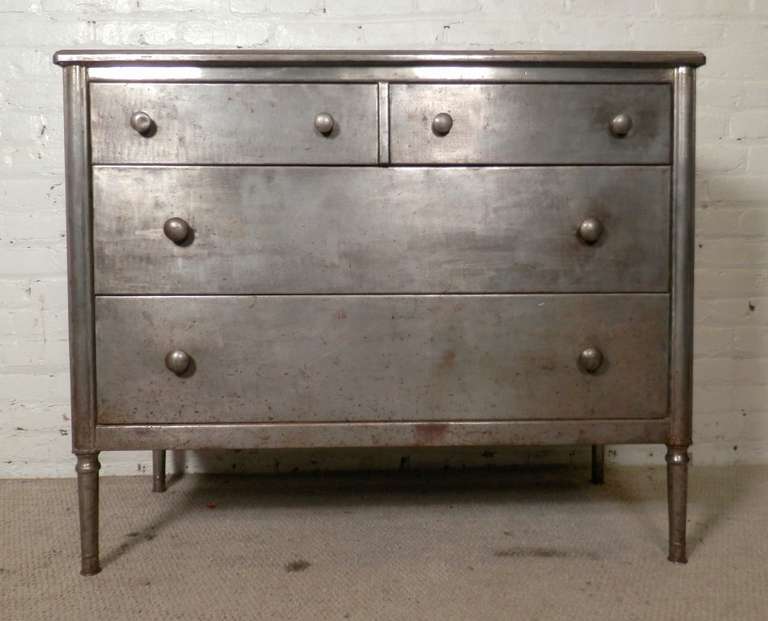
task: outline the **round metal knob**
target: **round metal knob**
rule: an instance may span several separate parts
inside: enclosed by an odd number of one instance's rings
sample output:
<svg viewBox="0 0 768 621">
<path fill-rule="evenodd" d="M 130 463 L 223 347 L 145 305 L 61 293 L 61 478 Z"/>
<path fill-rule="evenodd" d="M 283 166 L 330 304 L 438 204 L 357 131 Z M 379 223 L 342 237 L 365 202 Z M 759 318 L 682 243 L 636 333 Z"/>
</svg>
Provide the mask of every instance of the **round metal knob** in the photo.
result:
<svg viewBox="0 0 768 621">
<path fill-rule="evenodd" d="M 594 218 L 586 218 L 579 226 L 578 231 L 578 235 L 583 242 L 590 245 L 596 243 L 600 238 L 603 232 L 603 226 L 601 222 Z"/>
<path fill-rule="evenodd" d="M 130 124 L 133 129 L 140 134 L 145 136 L 151 133 L 154 127 L 154 122 L 150 115 L 142 111 L 138 111 L 133 113 L 130 119 Z"/>
<path fill-rule="evenodd" d="M 589 373 L 597 373 L 603 362 L 603 354 L 597 347 L 589 347 L 584 349 L 579 356 L 579 363 L 582 369 Z"/>
<path fill-rule="evenodd" d="M 173 350 L 166 355 L 165 360 L 165 364 L 168 369 L 177 375 L 183 375 L 189 368 L 191 364 L 191 357 L 184 350 Z"/>
<path fill-rule="evenodd" d="M 315 116 L 314 125 L 317 130 L 322 134 L 327 135 L 331 133 L 334 127 L 335 122 L 332 116 L 328 113 L 322 112 L 324 113 L 319 113 Z"/>
<path fill-rule="evenodd" d="M 615 116 L 610 123 L 610 130 L 615 137 L 623 137 L 627 135 L 632 128 L 633 124 L 632 118 L 628 114 L 622 113 Z"/>
<path fill-rule="evenodd" d="M 189 224 L 184 220 L 178 217 L 174 217 L 167 220 L 163 226 L 163 230 L 166 237 L 176 244 L 179 245 L 184 243 L 189 238 L 191 231 Z"/>
<path fill-rule="evenodd" d="M 432 124 L 432 129 L 435 134 L 440 135 L 447 135 L 450 131 L 453 124 L 453 120 L 450 114 L 446 113 L 439 113 L 434 118 Z"/>
</svg>

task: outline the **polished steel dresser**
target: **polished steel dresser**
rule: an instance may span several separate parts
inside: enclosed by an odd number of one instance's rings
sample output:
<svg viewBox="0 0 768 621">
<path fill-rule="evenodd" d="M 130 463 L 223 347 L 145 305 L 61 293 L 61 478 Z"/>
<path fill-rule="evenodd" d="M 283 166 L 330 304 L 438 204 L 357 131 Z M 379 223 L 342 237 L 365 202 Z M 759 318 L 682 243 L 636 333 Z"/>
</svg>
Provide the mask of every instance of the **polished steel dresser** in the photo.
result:
<svg viewBox="0 0 768 621">
<path fill-rule="evenodd" d="M 165 449 L 241 449 L 311 447 L 406 447 L 575 444 L 592 445 L 594 481 L 601 481 L 605 443 L 664 443 L 668 446 L 669 559 L 685 562 L 687 450 L 691 442 L 692 306 L 695 70 L 705 58 L 693 52 L 446 52 L 120 51 L 59 51 L 54 58 L 64 72 L 73 444 L 77 459 L 83 574 L 98 573 L 98 451 L 154 450 L 154 489 L 165 489 Z"/>
</svg>

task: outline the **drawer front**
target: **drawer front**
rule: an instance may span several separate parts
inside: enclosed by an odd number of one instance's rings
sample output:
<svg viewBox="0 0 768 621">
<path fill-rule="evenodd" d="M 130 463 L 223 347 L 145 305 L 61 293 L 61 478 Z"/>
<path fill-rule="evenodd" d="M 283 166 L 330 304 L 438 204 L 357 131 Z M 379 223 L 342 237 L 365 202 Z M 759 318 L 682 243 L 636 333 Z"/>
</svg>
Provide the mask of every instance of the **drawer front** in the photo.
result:
<svg viewBox="0 0 768 621">
<path fill-rule="evenodd" d="M 96 299 L 98 424 L 240 422 L 335 422 L 469 420 L 618 419 L 666 417 L 667 410 L 668 300 L 667 295 L 561 295 L 517 296 L 349 296 L 109 297 Z M 165 367 L 166 354 L 181 349 L 192 358 L 188 368 L 180 377 Z M 591 374 L 579 362 L 580 353 L 590 347 L 602 351 L 603 364 Z"/>
<path fill-rule="evenodd" d="M 375 164 L 378 160 L 378 103 L 377 86 L 372 84 L 186 84 L 96 83 L 91 86 L 91 104 L 92 156 L 95 163 L 330 164 Z M 138 112 L 145 112 L 152 122 L 141 126 L 141 118 L 132 125 L 132 116 Z M 329 114 L 333 124 L 324 126 L 315 120 L 318 114 Z M 329 133 L 320 132 L 331 126 Z"/>
<path fill-rule="evenodd" d="M 671 162 L 671 89 L 669 85 L 651 84 L 525 84 L 463 85 L 395 84 L 390 87 L 391 105 L 391 159 L 393 163 L 476 164 L 662 164 Z M 631 122 L 620 119 L 612 126 L 612 121 L 619 115 L 627 115 Z M 446 116 L 435 121 L 436 116 L 449 114 L 452 126 Z M 446 134 L 439 133 L 450 126 Z"/>
<path fill-rule="evenodd" d="M 97 294 L 137 293 L 379 293 L 631 291 L 667 291 L 669 273 L 669 170 L 665 167 L 461 168 L 330 168 L 314 167 L 268 168 L 230 167 L 95 167 L 93 175 L 95 272 Z M 179 217 L 189 225 L 189 235 L 177 244 L 163 234 L 166 221 Z M 599 238 L 590 244 L 577 234 L 584 222 L 597 222 Z"/>
</svg>

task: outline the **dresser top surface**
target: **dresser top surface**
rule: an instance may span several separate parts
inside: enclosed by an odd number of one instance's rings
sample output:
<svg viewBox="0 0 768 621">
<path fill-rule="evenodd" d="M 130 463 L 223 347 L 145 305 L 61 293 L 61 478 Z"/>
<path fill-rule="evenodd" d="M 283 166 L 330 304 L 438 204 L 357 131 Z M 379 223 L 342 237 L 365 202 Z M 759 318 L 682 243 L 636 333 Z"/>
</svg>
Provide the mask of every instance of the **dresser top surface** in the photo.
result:
<svg viewBox="0 0 768 621">
<path fill-rule="evenodd" d="M 180 64 L 231 66 L 240 65 L 359 65 L 482 64 L 507 65 L 616 66 L 650 66 L 663 67 L 704 65 L 706 59 L 702 53 L 691 51 L 544 51 L 510 50 L 464 51 L 453 50 L 427 51 L 335 50 L 298 50 L 190 49 L 184 50 L 114 49 L 84 50 L 60 50 L 54 54 L 54 63 L 61 65 L 114 65 L 130 63 L 171 65 Z"/>
</svg>

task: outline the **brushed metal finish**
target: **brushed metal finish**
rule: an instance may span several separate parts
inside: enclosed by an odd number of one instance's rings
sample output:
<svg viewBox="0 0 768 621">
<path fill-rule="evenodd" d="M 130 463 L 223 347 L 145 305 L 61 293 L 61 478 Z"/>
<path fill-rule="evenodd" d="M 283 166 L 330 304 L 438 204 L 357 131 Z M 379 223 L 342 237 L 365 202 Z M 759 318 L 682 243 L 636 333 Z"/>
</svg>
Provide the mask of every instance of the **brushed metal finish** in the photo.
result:
<svg viewBox="0 0 768 621">
<path fill-rule="evenodd" d="M 669 285 L 668 242 L 670 174 L 667 167 L 472 168 L 377 168 L 117 167 L 94 167 L 95 272 L 97 293 L 402 293 L 556 291 L 667 291 Z M 166 242 L 159 226 L 167 217 L 183 217 L 196 232 L 194 243 L 182 248 Z M 585 217 L 595 217 L 605 224 L 605 234 L 592 247 L 583 243 L 576 232 Z"/>
<path fill-rule="evenodd" d="M 476 84 L 454 85 L 432 84 L 394 84 L 390 86 L 391 108 L 391 159 L 393 163 L 415 164 L 665 164 L 670 161 L 671 111 L 671 90 L 668 85 L 648 84 L 585 85 L 573 84 Z M 634 120 L 634 130 L 619 141 L 609 130 L 609 124 L 618 111 L 631 115 Z M 434 115 L 442 111 L 453 116 L 454 128 L 447 136 L 436 136 L 429 126 Z"/>
<path fill-rule="evenodd" d="M 166 424 L 99 425 L 96 429 L 97 442 L 104 450 L 155 449 L 162 447 L 178 449 L 235 449 L 300 448 L 407 447 L 444 446 L 575 445 L 593 442 L 616 444 L 663 443 L 668 429 L 668 418 L 656 419 L 545 420 L 408 422 L 314 423 Z"/>
<path fill-rule="evenodd" d="M 593 374 L 598 372 L 603 365 L 604 361 L 604 357 L 601 351 L 596 347 L 590 347 L 583 349 L 579 356 L 579 363 L 582 369 L 588 373 Z"/>
<path fill-rule="evenodd" d="M 379 143 L 379 163 L 383 166 L 387 166 L 390 160 L 389 153 L 389 82 L 378 82 L 378 95 Z"/>
<path fill-rule="evenodd" d="M 92 221 L 89 157 L 88 111 L 88 85 L 84 67 L 72 66 L 64 69 L 64 113 L 66 169 L 66 224 L 67 248 L 69 347 L 72 426 L 72 445 L 74 450 L 94 449 L 94 435 L 96 404 L 94 345 L 94 329 Z"/>
<path fill-rule="evenodd" d="M 435 134 L 443 136 L 449 133 L 453 125 L 453 120 L 450 114 L 444 113 L 439 113 L 434 118 L 432 122 L 432 129 Z"/>
<path fill-rule="evenodd" d="M 672 272 L 670 338 L 670 426 L 668 438 L 667 469 L 669 525 L 669 561 L 681 563 L 687 562 L 686 539 L 688 448 L 692 441 L 693 306 L 694 260 L 695 115 L 695 73 L 687 67 L 677 68 L 674 90 L 674 127 L 672 215 Z"/>
<path fill-rule="evenodd" d="M 67 175 L 67 217 L 73 444 L 77 456 L 83 574 L 98 572 L 98 450 L 153 449 L 153 490 L 164 487 L 165 449 L 592 444 L 593 480 L 603 480 L 605 443 L 667 443 L 670 560 L 684 563 L 688 456 L 691 428 L 694 123 L 694 68 L 706 60 L 696 52 L 435 52 L 215 50 L 62 50 L 53 59 L 64 66 Z"/>
<path fill-rule="evenodd" d="M 432 64 L 374 65 L 367 64 L 333 65 L 326 64 L 278 65 L 243 64 L 239 65 L 170 65 L 159 63 L 153 64 L 112 66 L 92 65 L 88 67 L 89 80 L 95 82 L 232 82 L 236 83 L 255 82 L 431 82 L 485 82 L 604 83 L 673 83 L 675 69 L 662 66 L 575 66 L 504 64 Z"/>
<path fill-rule="evenodd" d="M 138 111 L 132 114 L 130 118 L 130 125 L 135 131 L 144 136 L 148 136 L 155 127 L 154 121 L 152 119 L 146 112 Z"/>
<path fill-rule="evenodd" d="M 378 97 L 376 84 L 178 84 L 96 83 L 91 86 L 91 107 L 92 155 L 94 163 L 326 164 L 375 164 L 378 160 L 377 111 Z M 138 134 L 124 122 L 136 108 L 144 110 L 156 121 L 157 131 L 149 140 Z M 327 137 L 313 130 L 314 111 L 320 108 L 331 114 L 335 120 L 334 129 Z"/>
<path fill-rule="evenodd" d="M 690 446 L 692 439 L 692 404 L 694 267 L 695 240 L 694 201 L 695 155 L 695 76 L 693 71 L 687 68 L 680 68 L 677 72 L 674 106 L 674 163 L 672 183 L 672 246 L 671 263 L 672 276 L 671 299 L 670 401 L 671 423 L 668 444 L 675 446 Z"/>
<path fill-rule="evenodd" d="M 174 350 L 167 353 L 165 357 L 165 366 L 175 374 L 180 376 L 185 374 L 190 368 L 192 360 L 189 354 L 182 350 Z"/>
<path fill-rule="evenodd" d="M 166 237 L 177 245 L 181 245 L 189 240 L 191 233 L 191 228 L 187 222 L 181 218 L 173 217 L 165 221 L 163 227 L 163 231 Z"/>
<path fill-rule="evenodd" d="M 315 127 L 321 134 L 325 135 L 329 135 L 334 128 L 335 122 L 331 114 L 325 113 L 318 113 L 315 117 L 314 123 Z"/>
<path fill-rule="evenodd" d="M 545 296 L 371 296 L 97 297 L 97 357 L 99 363 L 99 423 L 307 422 L 661 418 L 667 414 L 668 310 L 667 295 L 559 295 Z M 195 361 L 195 373 L 182 379 L 166 372 L 161 361 L 170 347 L 182 347 Z M 594 375 L 579 372 L 578 353 L 587 346 L 599 346 L 610 363 Z"/>
<path fill-rule="evenodd" d="M 166 451 L 161 449 L 153 450 L 153 486 L 152 491 L 158 493 L 165 492 L 167 488 L 166 479 Z"/>
<path fill-rule="evenodd" d="M 604 228 L 599 219 L 589 217 L 585 219 L 579 226 L 578 231 L 578 235 L 584 243 L 591 245 L 596 243 L 602 236 Z"/>
<path fill-rule="evenodd" d="M 101 571 L 99 556 L 99 482 L 98 477 L 100 466 L 98 459 L 98 452 L 94 451 L 87 452 L 77 452 L 77 461 L 76 470 L 77 474 L 81 553 L 81 574 L 85 576 L 94 575 Z"/>
<path fill-rule="evenodd" d="M 129 63 L 148 64 L 156 63 L 201 64 L 228 66 L 239 64 L 255 65 L 259 64 L 298 65 L 331 64 L 365 65 L 374 64 L 392 65 L 420 63 L 447 64 L 551 64 L 572 66 L 585 65 L 657 65 L 675 67 L 682 65 L 698 66 L 704 64 L 705 56 L 699 52 L 689 51 L 568 51 L 491 50 L 484 51 L 446 50 L 442 51 L 330 50 L 295 51 L 289 50 L 243 50 L 239 49 L 207 50 L 137 49 L 103 50 L 58 50 L 54 56 L 54 62 L 61 65 L 75 63 L 92 65 Z"/>
</svg>

